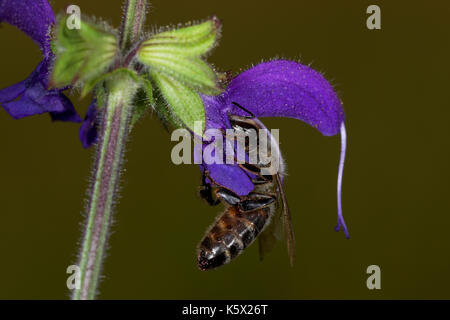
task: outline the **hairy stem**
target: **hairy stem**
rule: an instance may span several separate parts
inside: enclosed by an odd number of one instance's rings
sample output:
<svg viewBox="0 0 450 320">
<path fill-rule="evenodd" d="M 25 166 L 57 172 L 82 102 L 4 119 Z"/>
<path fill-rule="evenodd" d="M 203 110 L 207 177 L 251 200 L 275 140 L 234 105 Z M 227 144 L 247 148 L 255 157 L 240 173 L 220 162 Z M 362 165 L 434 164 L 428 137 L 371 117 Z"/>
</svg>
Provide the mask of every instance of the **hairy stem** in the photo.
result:
<svg viewBox="0 0 450 320">
<path fill-rule="evenodd" d="M 147 0 L 127 0 L 124 11 L 124 17 L 122 22 L 121 31 L 122 36 L 120 42 L 120 47 L 122 51 L 129 50 L 139 39 L 142 33 L 142 30 L 145 22 L 147 6 Z"/>
<path fill-rule="evenodd" d="M 131 107 L 127 105 L 127 101 L 121 97 L 121 92 L 111 92 L 107 99 L 107 104 L 103 109 L 101 115 L 102 123 L 100 137 L 96 152 L 96 160 L 92 177 L 92 183 L 88 207 L 87 222 L 79 261 L 81 285 L 79 289 L 74 291 L 73 299 L 94 299 L 96 295 L 108 233 L 111 222 L 112 214 L 121 171 L 121 164 L 130 123 Z"/>
<path fill-rule="evenodd" d="M 97 293 L 104 255 L 115 202 L 117 198 L 118 187 L 120 179 L 122 159 L 129 130 L 133 108 L 131 101 L 137 89 L 137 83 L 123 74 L 110 79 L 105 91 L 100 114 L 100 138 L 96 148 L 96 155 L 87 211 L 87 219 L 78 265 L 80 269 L 80 287 L 74 290 L 72 297 L 75 300 L 80 300 L 94 299 Z M 122 55 L 131 48 L 141 35 L 144 24 L 147 4 L 147 0 L 126 0 L 120 43 Z"/>
</svg>

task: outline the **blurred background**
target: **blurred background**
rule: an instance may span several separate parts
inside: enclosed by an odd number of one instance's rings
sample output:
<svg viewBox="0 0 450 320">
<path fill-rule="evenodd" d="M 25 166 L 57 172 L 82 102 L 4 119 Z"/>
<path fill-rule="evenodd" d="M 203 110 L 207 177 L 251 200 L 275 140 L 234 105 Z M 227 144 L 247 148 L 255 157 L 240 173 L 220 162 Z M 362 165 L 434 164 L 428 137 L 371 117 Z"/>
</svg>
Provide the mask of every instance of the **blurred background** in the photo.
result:
<svg viewBox="0 0 450 320">
<path fill-rule="evenodd" d="M 331 81 L 344 103 L 349 141 L 343 189 L 344 214 L 351 234 L 350 240 L 333 231 L 336 220 L 336 181 L 339 151 L 339 137 L 325 137 L 304 123 L 291 119 L 265 119 L 266 126 L 280 129 L 281 147 L 289 168 L 285 188 L 293 217 L 297 243 L 296 267 L 290 269 L 285 244 L 279 243 L 263 262 L 259 262 L 256 244 L 231 264 L 212 272 L 200 272 L 196 266 L 196 246 L 221 209 L 208 207 L 197 195 L 201 174 L 195 165 L 174 166 L 170 159 L 170 151 L 175 144 L 154 115 L 150 114 L 136 126 L 128 146 L 120 203 L 115 214 L 99 299 L 450 299 L 450 272 L 450 142 L 449 109 L 450 4 L 445 1 L 426 2 L 394 1 L 314 1 L 298 0 L 259 1 L 153 0 L 149 13 L 147 28 L 198 20 L 216 14 L 223 22 L 223 38 L 209 60 L 220 69 L 236 72 L 273 57 L 296 59 L 320 71 Z M 75 263 L 80 241 L 85 198 L 94 150 L 84 150 L 78 139 L 79 124 L 51 122 L 48 114 L 15 121 L 0 107 L 0 299 L 68 299 L 66 267 Z M 4 23 L 0 29 L 0 89 L 25 79 L 41 59 L 39 47 L 18 30 Z M 122 1 L 52 0 L 55 12 L 61 13 L 68 4 L 77 4 L 85 14 L 104 18 L 116 27 L 120 26 Z M 371 3 L 381 6 L 381 30 L 368 30 L 366 9 Z M 367 290 L 367 267 L 373 263 L 381 267 L 381 290 Z M 81 100 L 75 91 L 70 97 L 83 116 L 91 99 Z"/>
</svg>

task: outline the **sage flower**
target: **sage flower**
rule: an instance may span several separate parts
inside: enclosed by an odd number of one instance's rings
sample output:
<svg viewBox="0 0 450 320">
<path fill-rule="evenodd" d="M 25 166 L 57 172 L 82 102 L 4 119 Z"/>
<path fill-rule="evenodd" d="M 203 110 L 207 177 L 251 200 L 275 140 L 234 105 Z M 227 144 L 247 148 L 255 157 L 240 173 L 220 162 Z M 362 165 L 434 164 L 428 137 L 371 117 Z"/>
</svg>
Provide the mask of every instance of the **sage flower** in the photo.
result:
<svg viewBox="0 0 450 320">
<path fill-rule="evenodd" d="M 249 116 L 248 112 L 236 106 L 237 104 L 242 106 L 256 117 L 286 117 L 298 119 L 310 125 L 326 136 L 331 136 L 341 133 L 342 141 L 342 149 L 338 177 L 338 219 L 337 232 L 341 226 L 348 238 L 348 231 L 342 214 L 341 195 L 342 174 L 345 156 L 346 138 L 344 121 L 345 115 L 341 102 L 330 84 L 321 74 L 309 67 L 296 62 L 284 60 L 276 60 L 262 63 L 240 74 L 231 81 L 224 92 L 217 96 L 202 95 L 206 116 L 206 129 L 230 129 L 229 115 Z M 206 164 L 205 162 L 200 165 L 202 171 L 208 170 L 209 177 L 217 183 L 241 196 L 247 195 L 255 188 L 248 173 L 236 164 Z M 213 142 L 204 142 L 203 147 L 207 145 Z M 212 183 L 206 179 L 207 185 Z"/>
</svg>

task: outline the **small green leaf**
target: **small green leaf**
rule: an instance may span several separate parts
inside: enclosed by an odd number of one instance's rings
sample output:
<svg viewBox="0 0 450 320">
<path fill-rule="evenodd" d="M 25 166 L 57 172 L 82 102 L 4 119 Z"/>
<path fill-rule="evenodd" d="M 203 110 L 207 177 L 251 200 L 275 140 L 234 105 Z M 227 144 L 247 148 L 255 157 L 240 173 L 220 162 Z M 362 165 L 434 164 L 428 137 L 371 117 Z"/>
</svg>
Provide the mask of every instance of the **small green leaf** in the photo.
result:
<svg viewBox="0 0 450 320">
<path fill-rule="evenodd" d="M 156 72 L 151 72 L 152 77 L 164 98 L 169 105 L 171 110 L 177 118 L 179 118 L 185 126 L 196 134 L 202 136 L 205 126 L 205 112 L 203 102 L 198 93 L 183 84 L 175 79 Z M 195 125 L 197 121 L 201 125 Z"/>
<path fill-rule="evenodd" d="M 117 53 L 117 40 L 115 35 L 106 32 L 95 26 L 82 21 L 80 29 L 68 29 L 66 23 L 67 18 L 61 18 L 58 25 L 57 32 L 57 38 L 53 44 L 56 51 L 56 59 L 52 73 L 51 82 L 51 87 L 61 87 L 86 82 L 88 88 L 83 91 L 83 95 L 88 92 L 102 79 L 102 75 L 114 61 Z"/>
<path fill-rule="evenodd" d="M 191 56 L 201 56 L 213 48 L 220 34 L 220 23 L 216 17 L 214 17 L 209 20 L 200 24 L 173 30 L 153 35 L 147 40 L 143 42 L 141 50 L 143 55 L 155 53 L 168 53 L 176 55 Z"/>
</svg>

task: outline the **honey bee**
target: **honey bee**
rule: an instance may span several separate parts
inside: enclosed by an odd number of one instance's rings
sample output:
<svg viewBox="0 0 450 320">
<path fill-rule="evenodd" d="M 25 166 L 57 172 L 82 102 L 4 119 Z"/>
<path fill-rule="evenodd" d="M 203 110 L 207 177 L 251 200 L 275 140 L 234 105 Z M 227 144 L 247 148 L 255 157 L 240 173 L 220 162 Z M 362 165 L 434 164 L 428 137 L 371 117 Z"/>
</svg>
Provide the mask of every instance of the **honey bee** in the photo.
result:
<svg viewBox="0 0 450 320">
<path fill-rule="evenodd" d="M 295 255 L 295 241 L 290 214 L 282 183 L 284 170 L 278 145 L 275 141 L 275 149 L 267 148 L 271 159 L 277 159 L 280 165 L 276 172 L 269 175 L 262 173 L 262 169 L 268 167 L 271 163 L 264 165 L 259 160 L 257 165 L 246 162 L 238 165 L 253 177 L 254 190 L 246 196 L 240 196 L 215 182 L 205 170 L 203 177 L 203 188 L 199 193 L 209 204 L 214 205 L 223 203 L 225 207 L 224 211 L 209 228 L 198 247 L 198 266 L 200 270 L 209 270 L 219 267 L 228 263 L 239 255 L 258 238 L 259 242 L 259 253 L 262 260 L 265 253 L 271 249 L 275 241 L 280 238 L 280 233 L 284 232 L 286 238 L 290 262 L 293 266 Z M 245 132 L 252 129 L 256 131 L 266 128 L 253 114 L 238 104 L 234 102 L 232 103 L 246 112 L 251 116 L 243 116 L 229 115 L 230 124 L 235 131 Z M 272 139 L 271 135 L 267 133 L 268 139 Z M 206 184 L 207 177 L 211 185 Z"/>
</svg>

